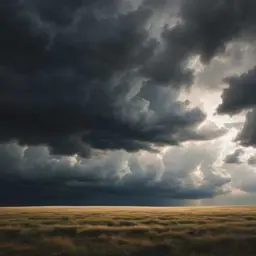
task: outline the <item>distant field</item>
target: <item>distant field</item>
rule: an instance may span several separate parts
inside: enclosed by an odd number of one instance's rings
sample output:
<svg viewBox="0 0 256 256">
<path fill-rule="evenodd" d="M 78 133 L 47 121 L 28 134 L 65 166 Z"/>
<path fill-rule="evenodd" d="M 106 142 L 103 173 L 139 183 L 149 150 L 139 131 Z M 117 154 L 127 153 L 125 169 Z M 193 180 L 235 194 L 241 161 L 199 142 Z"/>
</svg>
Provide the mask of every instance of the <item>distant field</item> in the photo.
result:
<svg viewBox="0 0 256 256">
<path fill-rule="evenodd" d="M 129 208 L 81 207 L 72 208 L 64 207 L 39 207 L 37 208 L 0 208 L 0 255 L 13 256 L 33 256 L 50 255 L 77 256 L 115 256 L 119 255 L 152 256 L 213 256 L 217 255 L 224 256 L 238 256 L 256 255 L 256 207 L 224 207 L 218 208 L 214 207 L 202 208 Z"/>
</svg>

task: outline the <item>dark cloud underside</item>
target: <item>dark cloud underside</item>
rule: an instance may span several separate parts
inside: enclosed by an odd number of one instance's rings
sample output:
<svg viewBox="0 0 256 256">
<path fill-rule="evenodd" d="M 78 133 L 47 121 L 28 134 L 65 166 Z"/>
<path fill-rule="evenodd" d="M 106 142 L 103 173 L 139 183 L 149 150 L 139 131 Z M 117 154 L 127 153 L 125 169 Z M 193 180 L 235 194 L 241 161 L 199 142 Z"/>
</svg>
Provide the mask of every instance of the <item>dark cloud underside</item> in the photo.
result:
<svg viewBox="0 0 256 256">
<path fill-rule="evenodd" d="M 185 200 L 193 200 L 203 198 L 210 198 L 226 192 L 225 186 L 229 184 L 231 177 L 217 173 L 212 173 L 209 165 L 213 159 L 207 155 L 204 147 L 191 145 L 189 149 L 181 148 L 177 151 L 169 152 L 161 161 L 157 156 L 149 155 L 146 159 L 136 154 L 132 156 L 123 152 L 112 152 L 108 156 L 83 160 L 79 159 L 63 157 L 52 157 L 47 147 L 21 147 L 15 143 L 0 145 L 0 205 L 67 205 L 91 205 L 95 204 L 104 205 L 160 205 L 185 204 Z M 203 178 L 198 179 L 194 169 L 200 162 Z M 179 161 L 182 156 L 187 162 Z M 201 162 L 203 157 L 205 163 Z"/>
</svg>

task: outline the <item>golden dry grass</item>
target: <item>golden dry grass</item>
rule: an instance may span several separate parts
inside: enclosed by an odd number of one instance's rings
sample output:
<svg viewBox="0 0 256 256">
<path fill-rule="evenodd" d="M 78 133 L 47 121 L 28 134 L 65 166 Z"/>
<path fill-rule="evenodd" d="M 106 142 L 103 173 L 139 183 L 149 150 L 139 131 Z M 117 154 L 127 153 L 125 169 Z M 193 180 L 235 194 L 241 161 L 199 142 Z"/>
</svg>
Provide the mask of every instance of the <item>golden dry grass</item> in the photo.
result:
<svg viewBox="0 0 256 256">
<path fill-rule="evenodd" d="M 242 255 L 256 255 L 256 207 L 218 207 L 196 208 L 149 208 L 127 207 L 33 207 L 31 208 L 0 208 L 0 255 L 6 256 L 19 255 L 23 256 L 46 255 L 79 255 L 84 256 L 113 255 L 133 255 L 180 256 L 184 255 L 189 256 Z"/>
</svg>

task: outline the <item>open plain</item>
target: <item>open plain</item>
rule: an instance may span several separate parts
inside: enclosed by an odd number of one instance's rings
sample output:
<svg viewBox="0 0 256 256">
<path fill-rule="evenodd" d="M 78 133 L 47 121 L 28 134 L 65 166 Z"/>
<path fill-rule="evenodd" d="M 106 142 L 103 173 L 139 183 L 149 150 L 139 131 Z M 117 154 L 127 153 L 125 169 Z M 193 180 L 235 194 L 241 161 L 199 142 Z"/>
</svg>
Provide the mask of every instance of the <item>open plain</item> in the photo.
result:
<svg viewBox="0 0 256 256">
<path fill-rule="evenodd" d="M 70 256 L 113 256 L 118 255 L 155 256 L 213 256 L 217 255 L 234 256 L 239 255 L 243 256 L 256 255 L 256 207 L 227 207 L 187 208 L 155 208 L 121 207 L 34 207 L 32 208 L 0 208 L 0 256 L 9 256 L 61 255 Z"/>
</svg>

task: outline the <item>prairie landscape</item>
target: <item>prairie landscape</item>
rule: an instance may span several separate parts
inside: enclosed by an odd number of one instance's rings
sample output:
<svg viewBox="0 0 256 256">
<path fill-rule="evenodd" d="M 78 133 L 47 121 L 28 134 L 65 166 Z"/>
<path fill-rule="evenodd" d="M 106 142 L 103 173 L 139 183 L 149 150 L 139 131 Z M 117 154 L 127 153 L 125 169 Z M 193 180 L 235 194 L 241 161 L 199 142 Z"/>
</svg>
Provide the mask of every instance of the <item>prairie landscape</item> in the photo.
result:
<svg viewBox="0 0 256 256">
<path fill-rule="evenodd" d="M 24 255 L 28 256 L 55 255 L 107 256 L 124 255 L 173 256 L 208 256 L 223 255 L 228 256 L 245 255 L 256 255 L 256 207 L 218 207 L 196 208 L 157 208 L 113 207 L 34 207 L 32 208 L 0 208 L 0 256 Z"/>
</svg>

